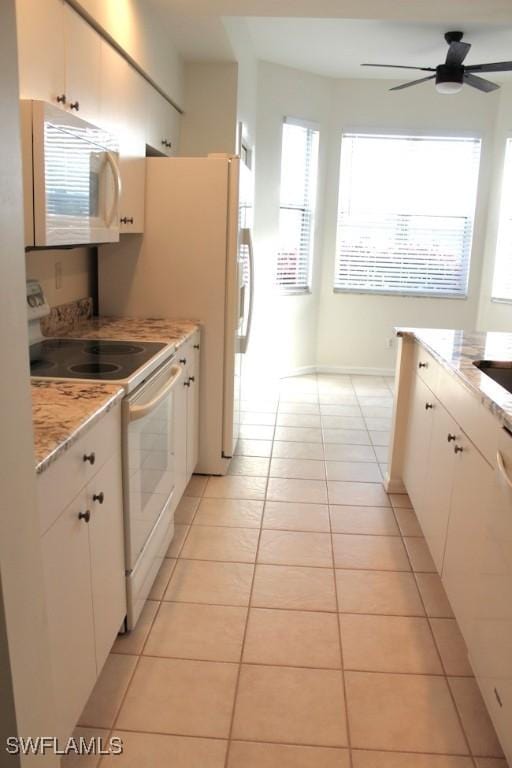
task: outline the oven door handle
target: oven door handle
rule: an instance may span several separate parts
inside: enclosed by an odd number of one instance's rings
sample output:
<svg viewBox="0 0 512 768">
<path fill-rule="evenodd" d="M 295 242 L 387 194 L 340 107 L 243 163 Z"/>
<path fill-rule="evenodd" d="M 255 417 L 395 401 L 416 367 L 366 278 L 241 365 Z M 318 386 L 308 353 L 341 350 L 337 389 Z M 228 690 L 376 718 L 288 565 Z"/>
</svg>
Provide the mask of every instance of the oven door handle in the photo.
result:
<svg viewBox="0 0 512 768">
<path fill-rule="evenodd" d="M 170 370 L 174 372 L 172 376 L 160 390 L 154 398 L 144 405 L 137 405 L 129 406 L 128 412 L 129 422 L 135 421 L 148 415 L 153 410 L 159 406 L 162 401 L 166 398 L 182 374 L 183 369 L 179 366 L 172 366 L 174 367 Z"/>
</svg>

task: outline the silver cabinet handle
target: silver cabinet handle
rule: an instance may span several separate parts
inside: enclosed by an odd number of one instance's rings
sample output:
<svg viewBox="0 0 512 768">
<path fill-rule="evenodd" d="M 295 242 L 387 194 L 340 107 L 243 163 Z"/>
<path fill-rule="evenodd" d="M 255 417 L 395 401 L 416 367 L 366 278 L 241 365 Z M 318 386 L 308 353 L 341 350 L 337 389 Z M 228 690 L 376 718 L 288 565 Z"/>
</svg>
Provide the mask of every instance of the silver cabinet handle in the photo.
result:
<svg viewBox="0 0 512 768">
<path fill-rule="evenodd" d="M 498 450 L 496 455 L 497 465 L 500 472 L 508 486 L 512 489 L 512 482 L 507 473 L 502 455 L 500 451 Z"/>
</svg>

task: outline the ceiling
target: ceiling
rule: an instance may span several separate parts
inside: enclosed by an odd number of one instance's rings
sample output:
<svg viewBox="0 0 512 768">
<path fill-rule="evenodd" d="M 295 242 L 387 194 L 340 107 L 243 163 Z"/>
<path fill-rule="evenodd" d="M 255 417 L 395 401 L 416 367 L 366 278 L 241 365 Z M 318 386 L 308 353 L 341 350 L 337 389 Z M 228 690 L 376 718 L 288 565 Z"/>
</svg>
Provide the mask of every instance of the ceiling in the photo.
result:
<svg viewBox="0 0 512 768">
<path fill-rule="evenodd" d="M 448 27 L 441 23 L 396 22 L 355 19 L 333 19 L 249 18 L 246 21 L 257 58 L 327 76 L 342 78 L 392 78 L 413 79 L 416 74 L 376 68 L 363 68 L 359 65 L 364 62 L 399 64 L 411 66 L 435 66 L 444 61 L 447 49 L 443 36 Z M 467 64 L 507 60 L 512 60 L 512 26 L 476 24 L 472 22 L 461 25 L 465 33 L 464 40 L 472 44 L 472 48 L 466 60 Z"/>
<path fill-rule="evenodd" d="M 417 74 L 383 69 L 360 68 L 362 62 L 392 63 L 413 66 L 435 66 L 444 60 L 447 47 L 442 35 L 449 29 L 462 29 L 465 33 L 464 40 L 473 45 L 466 63 L 479 63 L 512 59 L 512 0 L 380 0 L 245 0 L 147 0 L 165 20 L 170 38 L 186 61 L 234 61 L 237 57 L 234 52 L 242 45 L 251 47 L 256 58 L 330 77 L 345 78 L 382 78 L 413 79 Z M 507 79 L 512 75 L 493 75 L 489 79 Z"/>
</svg>

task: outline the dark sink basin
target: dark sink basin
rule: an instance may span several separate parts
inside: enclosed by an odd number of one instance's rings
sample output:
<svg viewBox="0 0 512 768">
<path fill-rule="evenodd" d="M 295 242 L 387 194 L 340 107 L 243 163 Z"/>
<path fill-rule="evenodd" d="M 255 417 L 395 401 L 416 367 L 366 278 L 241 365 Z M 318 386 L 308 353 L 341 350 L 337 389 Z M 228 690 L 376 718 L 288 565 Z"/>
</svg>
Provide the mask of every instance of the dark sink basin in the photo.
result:
<svg viewBox="0 0 512 768">
<path fill-rule="evenodd" d="M 501 361 L 479 360 L 472 363 L 483 372 L 483 373 L 491 378 L 509 392 L 512 393 L 512 361 Z"/>
</svg>

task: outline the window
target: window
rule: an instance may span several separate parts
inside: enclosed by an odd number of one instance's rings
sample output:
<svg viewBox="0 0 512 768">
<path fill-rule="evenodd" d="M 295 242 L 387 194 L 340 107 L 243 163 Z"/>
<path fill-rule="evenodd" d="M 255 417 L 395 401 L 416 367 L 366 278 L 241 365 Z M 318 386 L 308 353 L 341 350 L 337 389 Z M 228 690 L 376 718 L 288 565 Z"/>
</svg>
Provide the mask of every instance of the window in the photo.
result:
<svg viewBox="0 0 512 768">
<path fill-rule="evenodd" d="M 338 227 L 335 264 L 334 290 L 345 291 L 464 297 L 467 291 L 481 142 L 473 138 L 445 138 L 410 136 L 346 134 L 342 137 L 338 208 Z"/>
<path fill-rule="evenodd" d="M 285 292 L 309 291 L 311 283 L 311 268 L 313 244 L 314 218 L 317 178 L 319 133 L 316 128 L 305 123 L 286 118 L 283 125 L 279 229 L 279 242 L 274 279 L 275 285 Z"/>
<path fill-rule="evenodd" d="M 505 163 L 503 173 L 503 179 L 500 214 L 492 294 L 493 299 L 512 301 L 512 139 L 508 139 L 506 144 Z"/>
</svg>

